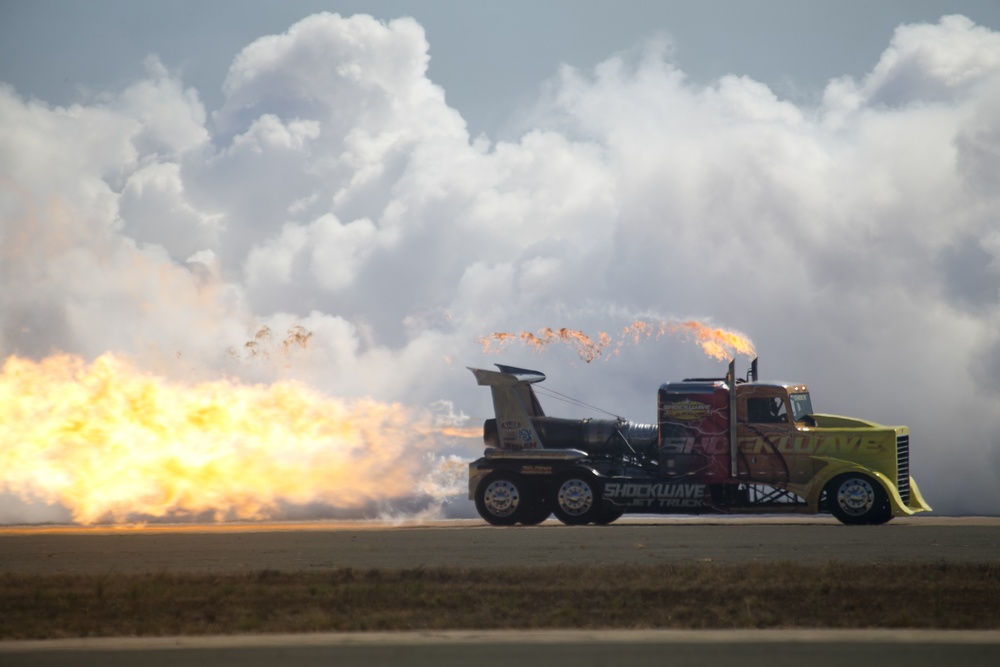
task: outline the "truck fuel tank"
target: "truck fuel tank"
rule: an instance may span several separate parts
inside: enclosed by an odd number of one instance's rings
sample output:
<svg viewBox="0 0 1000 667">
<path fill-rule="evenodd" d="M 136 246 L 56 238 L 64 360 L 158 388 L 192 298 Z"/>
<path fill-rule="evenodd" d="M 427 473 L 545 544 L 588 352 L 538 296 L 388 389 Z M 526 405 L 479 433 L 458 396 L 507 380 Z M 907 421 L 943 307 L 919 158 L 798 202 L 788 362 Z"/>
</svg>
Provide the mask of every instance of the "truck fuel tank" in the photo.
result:
<svg viewBox="0 0 1000 667">
<path fill-rule="evenodd" d="M 632 423 L 624 419 L 606 420 L 584 419 L 580 420 L 550 417 L 532 417 L 531 421 L 545 449 L 579 449 L 595 457 L 619 453 L 627 444 L 635 451 L 655 451 L 658 441 L 658 427 L 654 424 Z M 484 423 L 484 440 L 488 447 L 500 447 L 495 418 Z"/>
</svg>

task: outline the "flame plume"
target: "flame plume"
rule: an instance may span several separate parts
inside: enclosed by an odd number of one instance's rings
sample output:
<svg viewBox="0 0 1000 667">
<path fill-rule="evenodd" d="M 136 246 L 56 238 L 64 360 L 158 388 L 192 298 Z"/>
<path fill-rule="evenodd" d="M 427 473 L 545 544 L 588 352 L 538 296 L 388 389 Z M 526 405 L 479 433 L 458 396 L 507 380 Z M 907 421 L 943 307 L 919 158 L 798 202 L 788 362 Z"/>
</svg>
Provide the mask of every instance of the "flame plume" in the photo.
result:
<svg viewBox="0 0 1000 667">
<path fill-rule="evenodd" d="M 562 342 L 575 350 L 580 357 L 589 363 L 599 357 L 610 342 L 610 337 L 604 333 L 600 333 L 596 342 L 578 330 L 563 328 L 556 330 L 545 327 L 536 334 L 529 332 L 521 332 L 517 334 L 503 333 L 495 333 L 479 338 L 478 342 L 482 343 L 485 354 L 500 348 L 513 341 L 518 340 L 539 351 L 554 342 Z"/>
<path fill-rule="evenodd" d="M 280 508 L 318 503 L 338 509 L 364 509 L 383 501 L 406 498 L 425 492 L 434 466 L 432 452 L 440 435 L 430 416 L 401 405 L 366 400 L 344 401 L 327 397 L 292 381 L 265 386 L 219 381 L 186 386 L 137 371 L 120 358 L 107 354 L 88 364 L 74 356 L 54 356 L 39 362 L 13 357 L 5 362 L 0 380 L 0 488 L 26 501 L 64 505 L 77 523 L 117 522 L 156 517 L 226 520 L 273 518 Z"/>
<path fill-rule="evenodd" d="M 669 334 L 694 340 L 708 356 L 724 361 L 738 353 L 751 357 L 756 355 L 754 345 L 746 336 L 734 331 L 711 327 L 695 320 L 679 322 L 652 322 L 637 320 L 625 327 L 616 340 L 604 332 L 599 332 L 596 340 L 577 330 L 564 328 L 556 330 L 546 327 L 535 334 L 530 332 L 510 333 L 498 332 L 477 338 L 485 354 L 498 352 L 511 343 L 518 341 L 540 352 L 553 343 L 560 342 L 574 349 L 582 360 L 589 363 L 603 356 L 607 358 L 618 354 L 621 348 L 627 344 L 638 344 L 644 340 L 653 339 Z"/>
</svg>

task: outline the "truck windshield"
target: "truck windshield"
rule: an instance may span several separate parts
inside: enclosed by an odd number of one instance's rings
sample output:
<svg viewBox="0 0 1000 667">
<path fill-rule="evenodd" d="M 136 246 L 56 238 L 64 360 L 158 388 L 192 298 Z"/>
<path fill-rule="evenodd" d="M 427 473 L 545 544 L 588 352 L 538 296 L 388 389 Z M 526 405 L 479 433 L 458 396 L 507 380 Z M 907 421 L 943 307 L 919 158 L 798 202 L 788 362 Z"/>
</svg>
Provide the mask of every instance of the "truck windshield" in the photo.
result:
<svg viewBox="0 0 1000 667">
<path fill-rule="evenodd" d="M 811 404 L 810 395 L 807 393 L 794 393 L 790 395 L 790 400 L 793 419 L 796 422 L 803 421 L 805 417 L 813 412 Z"/>
</svg>

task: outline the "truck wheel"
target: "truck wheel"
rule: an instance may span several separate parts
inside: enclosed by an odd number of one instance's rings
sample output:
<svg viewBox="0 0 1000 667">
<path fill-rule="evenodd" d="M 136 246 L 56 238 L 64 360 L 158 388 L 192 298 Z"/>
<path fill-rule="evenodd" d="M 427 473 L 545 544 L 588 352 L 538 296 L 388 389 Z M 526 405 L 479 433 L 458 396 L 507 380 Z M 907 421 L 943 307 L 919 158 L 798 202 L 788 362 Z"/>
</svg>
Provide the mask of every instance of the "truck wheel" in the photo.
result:
<svg viewBox="0 0 1000 667">
<path fill-rule="evenodd" d="M 544 502 L 532 503 L 526 508 L 520 520 L 521 524 L 528 526 L 538 525 L 547 519 L 552 512 Z"/>
<path fill-rule="evenodd" d="M 880 484 L 867 475 L 850 473 L 835 478 L 826 486 L 828 503 L 832 512 L 837 519 L 846 525 L 879 524 L 884 523 L 891 518 L 891 507 L 886 493 Z"/>
<path fill-rule="evenodd" d="M 594 479 L 581 475 L 569 475 L 556 481 L 553 491 L 552 504 L 553 512 L 560 521 L 567 525 L 582 525 L 599 520 L 602 512 L 602 504 L 599 485 Z"/>
<path fill-rule="evenodd" d="M 502 526 L 513 525 L 522 520 L 527 509 L 528 501 L 524 494 L 523 481 L 520 477 L 507 473 L 492 473 L 485 478 L 476 490 L 475 499 L 476 508 L 480 516 L 491 525 Z"/>
<path fill-rule="evenodd" d="M 623 509 L 605 504 L 599 516 L 594 521 L 595 524 L 600 525 L 607 525 L 614 522 L 624 514 L 624 510 Z"/>
</svg>

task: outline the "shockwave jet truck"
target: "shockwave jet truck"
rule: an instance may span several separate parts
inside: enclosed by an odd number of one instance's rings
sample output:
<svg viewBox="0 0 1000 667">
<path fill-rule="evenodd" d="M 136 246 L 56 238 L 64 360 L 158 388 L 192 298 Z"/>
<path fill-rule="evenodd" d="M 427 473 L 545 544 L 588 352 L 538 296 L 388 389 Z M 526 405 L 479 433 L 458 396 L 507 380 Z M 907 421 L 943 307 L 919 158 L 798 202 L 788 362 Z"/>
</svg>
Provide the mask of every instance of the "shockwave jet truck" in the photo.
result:
<svg viewBox="0 0 1000 667">
<path fill-rule="evenodd" d="M 667 383 L 659 387 L 656 424 L 633 423 L 623 419 L 571 419 L 546 416 L 532 386 L 546 379 L 541 372 L 497 364 L 498 371 L 470 368 L 479 385 L 491 388 L 495 417 L 484 422 L 485 455 L 469 465 L 469 495 L 482 519 L 493 525 L 538 524 L 553 514 L 566 525 L 607 524 L 627 513 L 668 514 L 832 513 L 843 524 L 882 524 L 894 517 L 930 511 L 909 471 L 909 429 L 904 426 L 885 426 L 855 418 L 815 413 L 805 384 L 758 382 L 756 358 L 744 379 L 736 377 L 734 360 L 725 378 L 699 378 Z"/>
</svg>

